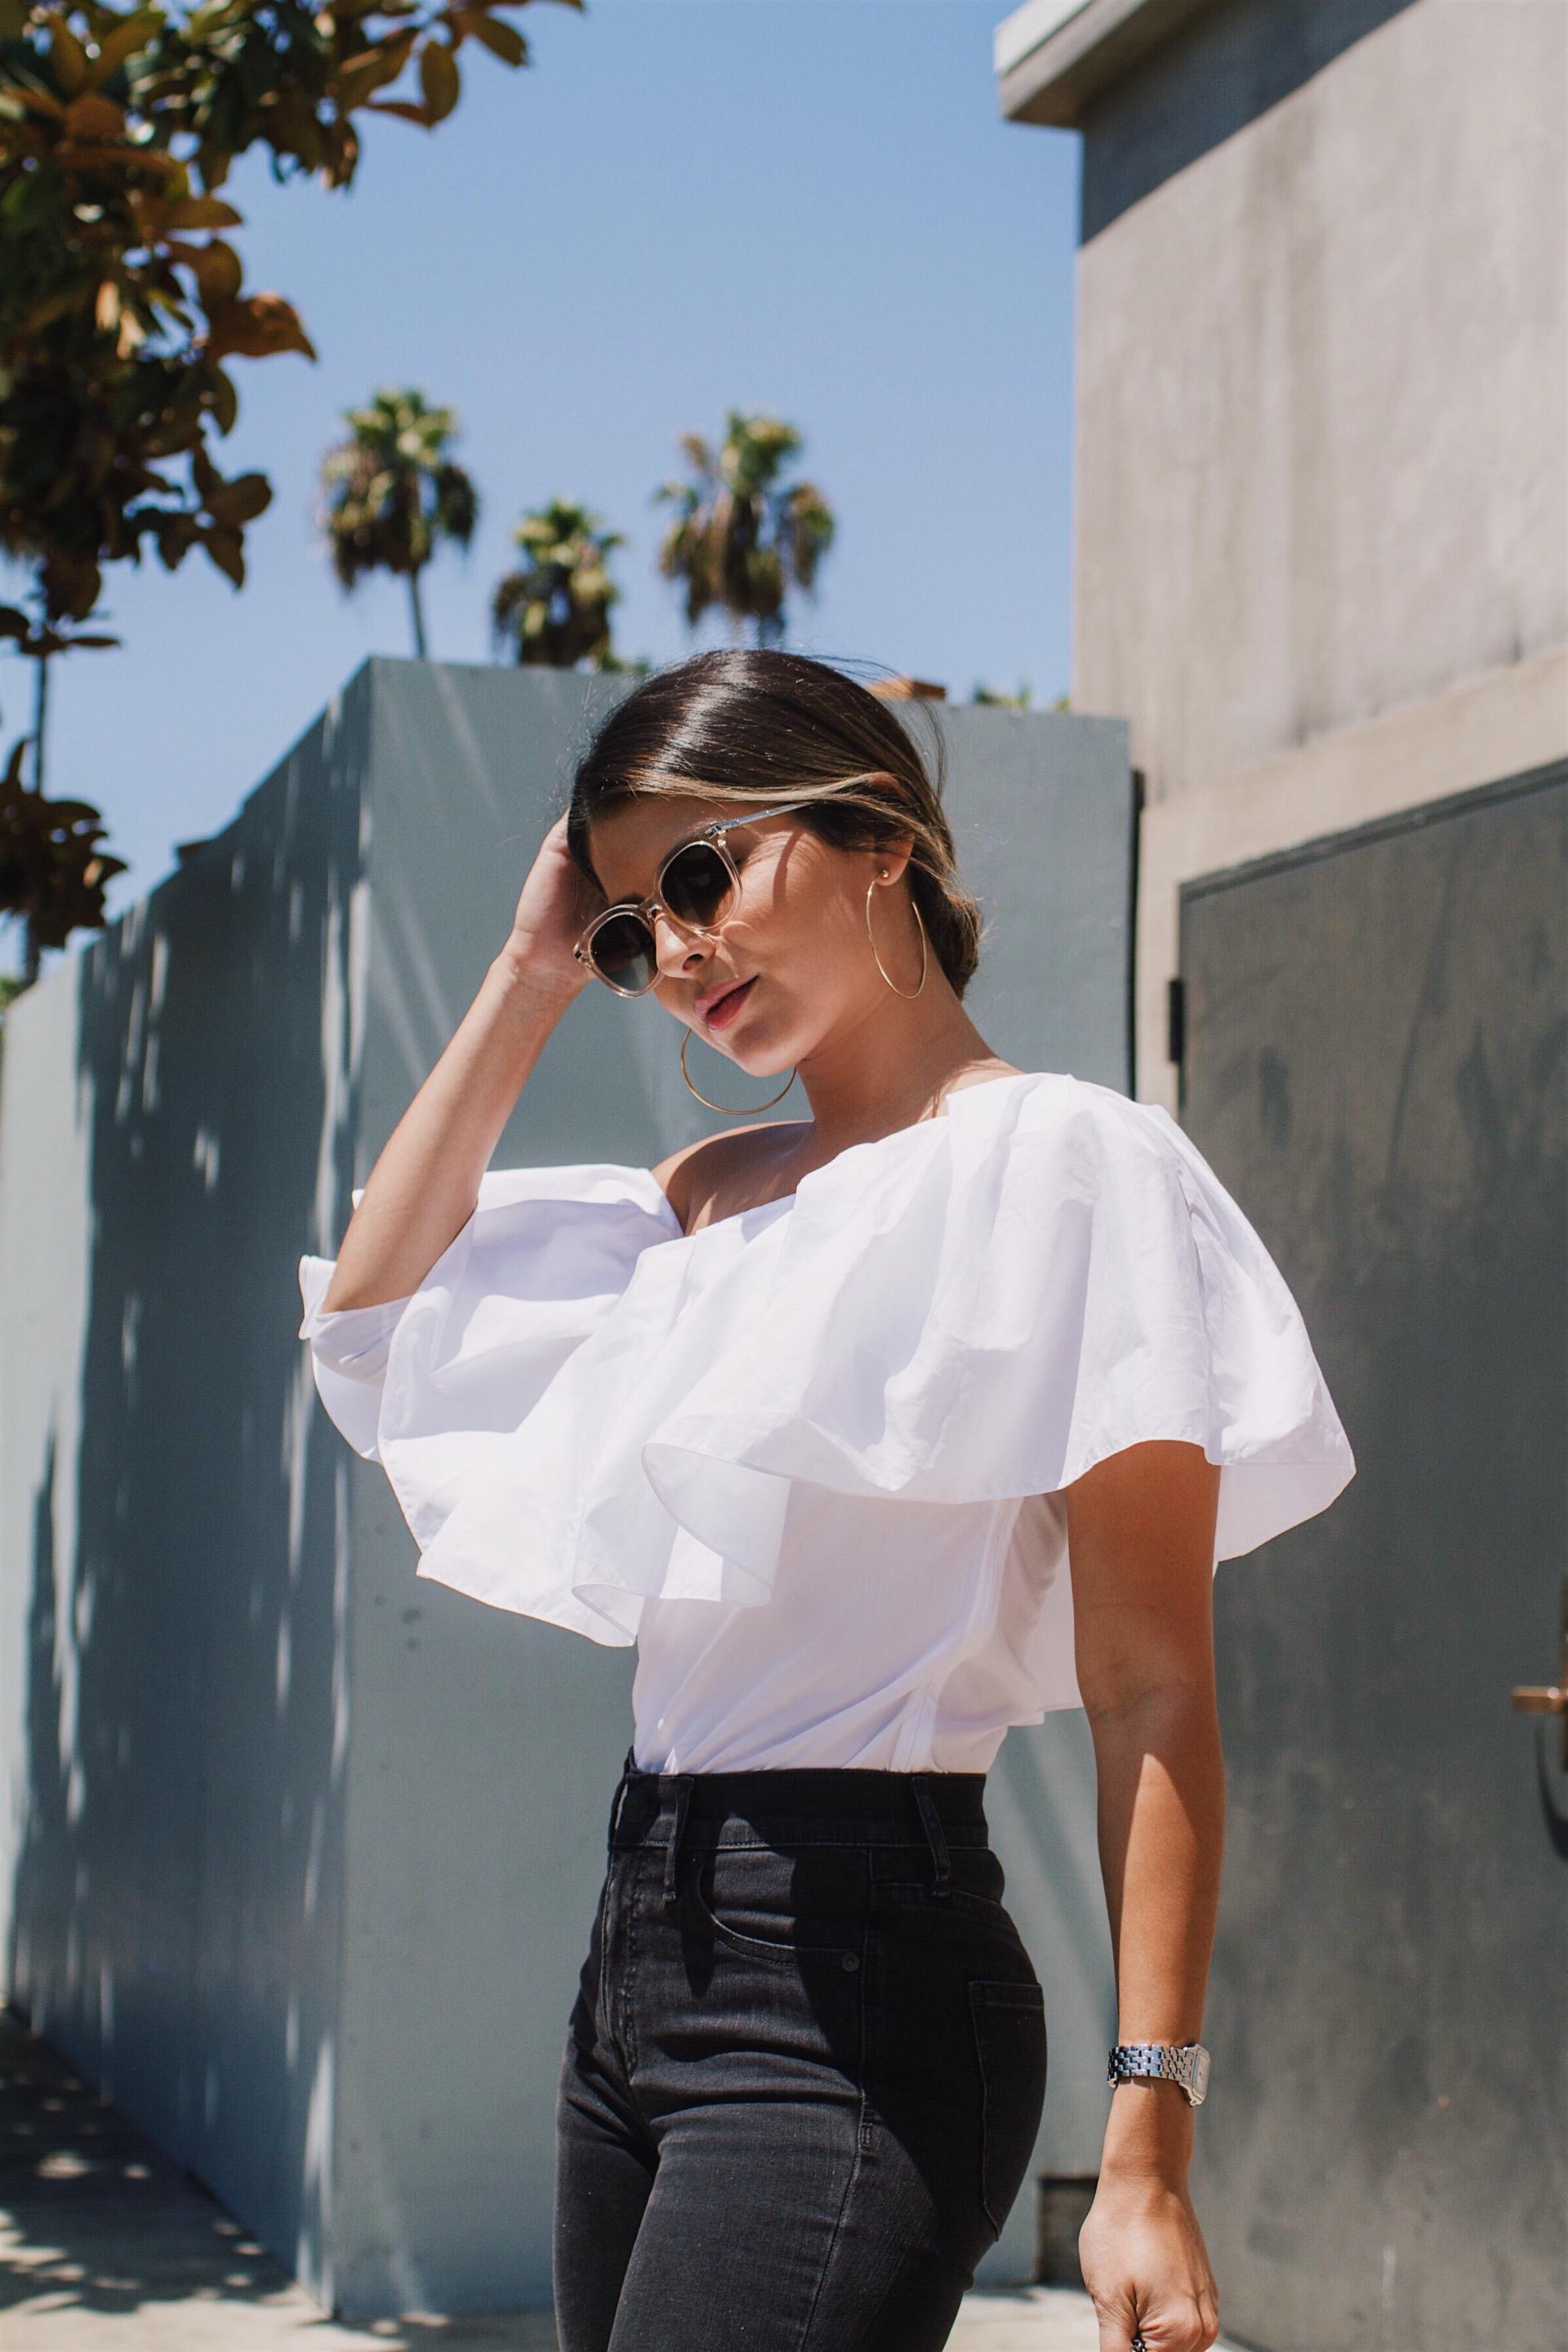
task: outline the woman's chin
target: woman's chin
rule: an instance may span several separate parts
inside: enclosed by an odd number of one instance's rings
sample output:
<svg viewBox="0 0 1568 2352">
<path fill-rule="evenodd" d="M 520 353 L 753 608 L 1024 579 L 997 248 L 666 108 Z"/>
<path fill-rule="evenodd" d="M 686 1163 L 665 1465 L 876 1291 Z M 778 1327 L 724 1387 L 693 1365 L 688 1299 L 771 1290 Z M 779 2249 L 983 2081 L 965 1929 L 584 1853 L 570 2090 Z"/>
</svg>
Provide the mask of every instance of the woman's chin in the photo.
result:
<svg viewBox="0 0 1568 2352">
<path fill-rule="evenodd" d="M 793 1074 L 795 1064 L 795 1057 L 783 1048 L 773 1045 L 744 1042 L 723 1049 L 739 1072 L 761 1084 L 769 1079 L 782 1080 Z"/>
</svg>

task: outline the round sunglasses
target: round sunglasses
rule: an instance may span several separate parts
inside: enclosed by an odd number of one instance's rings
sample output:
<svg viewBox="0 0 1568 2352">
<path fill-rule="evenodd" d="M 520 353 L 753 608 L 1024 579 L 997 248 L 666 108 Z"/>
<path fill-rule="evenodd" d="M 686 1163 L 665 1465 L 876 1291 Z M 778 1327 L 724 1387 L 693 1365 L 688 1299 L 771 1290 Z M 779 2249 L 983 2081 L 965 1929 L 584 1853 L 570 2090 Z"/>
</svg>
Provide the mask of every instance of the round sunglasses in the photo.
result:
<svg viewBox="0 0 1568 2352">
<path fill-rule="evenodd" d="M 814 805 L 809 802 L 765 807 L 706 825 L 700 834 L 673 848 L 658 866 L 654 892 L 642 899 L 618 901 L 605 908 L 584 929 L 573 954 L 617 993 L 637 997 L 653 988 L 659 976 L 654 920 L 661 911 L 681 928 L 708 933 L 723 921 L 740 887 L 740 872 L 723 837 L 731 829 Z"/>
</svg>

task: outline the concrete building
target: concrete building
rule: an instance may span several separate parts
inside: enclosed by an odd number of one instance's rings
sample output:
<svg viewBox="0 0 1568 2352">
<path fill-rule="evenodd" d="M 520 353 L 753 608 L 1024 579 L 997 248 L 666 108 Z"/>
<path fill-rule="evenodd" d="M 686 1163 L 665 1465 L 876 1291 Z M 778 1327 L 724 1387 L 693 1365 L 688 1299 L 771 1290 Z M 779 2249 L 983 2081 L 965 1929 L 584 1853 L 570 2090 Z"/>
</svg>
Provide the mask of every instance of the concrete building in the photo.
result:
<svg viewBox="0 0 1568 2352">
<path fill-rule="evenodd" d="M 1076 130 L 1083 141 L 1077 329 L 1073 709 L 1126 717 L 1146 797 L 1140 868 L 1137 1093 L 1175 1108 L 1177 1076 L 1167 1048 L 1168 983 L 1177 975 L 1178 892 L 1191 877 L 1534 767 L 1568 754 L 1568 13 L 1558 0 L 1028 0 L 995 35 L 1001 106 L 1016 121 Z"/>
<path fill-rule="evenodd" d="M 1230 2334 L 1297 2352 L 1560 2352 L 1568 2294 L 1568 1495 L 1561 1472 L 1568 1369 L 1568 7 L 1542 0 L 1030 0 L 998 27 L 994 51 L 1004 112 L 1082 139 L 1078 272 L 1074 709 L 1124 716 L 1142 782 L 1136 948 L 1136 1093 L 1174 1109 L 1260 1230 L 1298 1294 L 1361 1465 L 1347 1496 L 1215 1593 L 1227 1802 L 1225 1881 L 1204 2034 L 1215 2055 L 1209 2100 L 1196 2122 L 1194 2188 Z"/>
</svg>

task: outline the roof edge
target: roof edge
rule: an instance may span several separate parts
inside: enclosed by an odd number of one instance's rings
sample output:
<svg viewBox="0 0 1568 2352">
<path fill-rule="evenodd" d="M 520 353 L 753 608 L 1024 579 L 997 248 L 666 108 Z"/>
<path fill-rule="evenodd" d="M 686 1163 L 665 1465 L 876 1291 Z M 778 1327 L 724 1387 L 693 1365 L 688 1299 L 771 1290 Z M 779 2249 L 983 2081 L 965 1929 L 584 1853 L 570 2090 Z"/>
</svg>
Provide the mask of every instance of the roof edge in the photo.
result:
<svg viewBox="0 0 1568 2352">
<path fill-rule="evenodd" d="M 1214 0 L 1027 0 L 994 28 L 993 54 L 1001 111 L 1008 120 L 1077 129 L 1090 100 Z"/>
</svg>

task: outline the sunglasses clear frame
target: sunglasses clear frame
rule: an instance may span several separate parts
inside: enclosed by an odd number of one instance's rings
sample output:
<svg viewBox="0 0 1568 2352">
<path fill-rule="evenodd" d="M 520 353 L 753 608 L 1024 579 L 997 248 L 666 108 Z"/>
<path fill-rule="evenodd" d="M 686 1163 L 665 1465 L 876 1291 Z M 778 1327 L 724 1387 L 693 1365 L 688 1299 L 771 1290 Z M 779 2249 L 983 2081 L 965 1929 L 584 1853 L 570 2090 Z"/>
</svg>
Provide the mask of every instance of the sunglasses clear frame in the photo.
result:
<svg viewBox="0 0 1568 2352">
<path fill-rule="evenodd" d="M 606 907 L 585 927 L 573 950 L 575 959 L 587 964 L 594 976 L 622 996 L 635 998 L 649 992 L 657 983 L 658 970 L 642 989 L 629 989 L 608 978 L 593 958 L 591 944 L 595 934 L 611 920 L 632 915 L 641 917 L 658 945 L 653 924 L 661 913 L 681 931 L 713 936 L 711 929 L 689 922 L 670 910 L 662 897 L 665 875 L 673 862 L 694 846 L 710 846 L 730 874 L 731 893 L 740 887 L 740 872 L 722 835 L 737 827 L 753 824 L 773 816 L 794 813 L 816 803 L 809 801 L 763 807 L 726 820 L 712 821 L 697 834 L 676 845 L 659 864 L 654 894 L 639 899 L 623 899 Z"/>
</svg>

